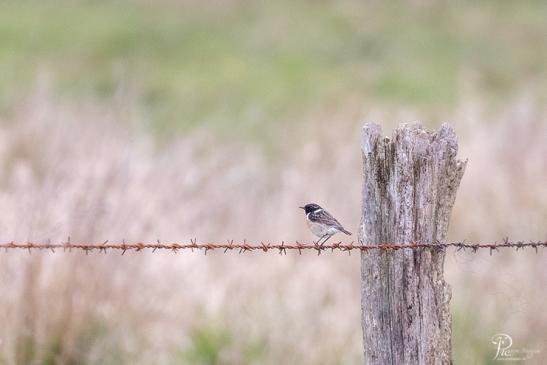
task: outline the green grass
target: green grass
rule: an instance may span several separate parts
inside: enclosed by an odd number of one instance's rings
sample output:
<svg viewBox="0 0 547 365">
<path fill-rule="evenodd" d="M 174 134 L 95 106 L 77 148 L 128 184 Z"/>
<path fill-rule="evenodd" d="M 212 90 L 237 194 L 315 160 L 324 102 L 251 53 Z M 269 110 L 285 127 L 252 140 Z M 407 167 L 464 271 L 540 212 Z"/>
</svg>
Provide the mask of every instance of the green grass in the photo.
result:
<svg viewBox="0 0 547 365">
<path fill-rule="evenodd" d="M 181 353 L 181 358 L 176 362 L 178 363 L 204 365 L 212 365 L 219 364 L 221 352 L 227 348 L 230 345 L 231 339 L 230 333 L 225 329 L 213 327 L 209 328 L 203 327 L 195 330 L 192 336 L 192 340 L 190 346 Z"/>
<path fill-rule="evenodd" d="M 176 4 L 170 1 L 149 2 L 127 1 L 4 1 L 0 3 L 0 106 L 10 106 L 15 98 L 32 88 L 39 73 L 48 73 L 61 96 L 73 98 L 88 95 L 110 98 L 121 85 L 136 90 L 139 105 L 155 130 L 168 132 L 204 124 L 259 138 L 263 129 L 315 109 L 323 103 L 357 95 L 364 101 L 435 110 L 450 108 L 463 96 L 463 81 L 470 76 L 481 93 L 494 100 L 501 100 L 524 85 L 535 84 L 540 92 L 547 91 L 546 71 L 547 59 L 547 4 L 539 1 L 500 2 L 496 1 L 462 2 L 440 6 L 414 6 L 392 2 L 365 6 L 359 2 L 303 1 L 256 2 L 244 5 L 238 2 L 219 7 Z"/>
<path fill-rule="evenodd" d="M 234 335 L 224 326 L 219 324 L 215 321 L 211 321 L 203 326 L 194 329 L 191 334 L 191 341 L 184 348 L 174 352 L 173 364 L 184 364 L 213 365 L 228 361 L 233 364 L 234 360 L 223 360 L 222 353 L 234 346 Z M 267 347 L 265 343 L 257 339 L 249 339 L 244 336 L 245 341 L 242 345 L 241 352 L 239 356 L 245 364 L 250 363 L 258 363 L 262 362 Z"/>
<path fill-rule="evenodd" d="M 66 341 L 65 333 L 52 330 L 44 343 L 39 343 L 34 333 L 22 335 L 17 338 L 17 349 L 16 362 L 22 364 L 38 363 L 44 365 L 54 365 L 59 363 L 61 358 L 65 364 L 71 365 L 82 364 L 101 364 L 108 365 L 112 364 L 129 363 L 131 362 L 130 356 L 121 350 L 122 344 L 117 342 L 118 338 L 114 336 L 108 337 L 109 334 L 116 331 L 110 324 L 98 319 L 92 319 L 82 324 L 83 325 L 75 330 L 73 341 Z M 6 359 L 4 363 L 4 361 L 0 355 L 0 364 L 8 363 Z"/>
<path fill-rule="evenodd" d="M 495 348 L 491 341 L 492 336 L 496 333 L 495 329 L 492 323 L 487 323 L 479 318 L 473 312 L 468 310 L 462 311 L 461 308 L 456 308 L 453 312 L 453 326 L 452 330 L 453 358 L 455 364 L 467 364 L 473 362 L 477 364 L 493 364 L 497 362 L 492 359 L 495 353 Z"/>
</svg>

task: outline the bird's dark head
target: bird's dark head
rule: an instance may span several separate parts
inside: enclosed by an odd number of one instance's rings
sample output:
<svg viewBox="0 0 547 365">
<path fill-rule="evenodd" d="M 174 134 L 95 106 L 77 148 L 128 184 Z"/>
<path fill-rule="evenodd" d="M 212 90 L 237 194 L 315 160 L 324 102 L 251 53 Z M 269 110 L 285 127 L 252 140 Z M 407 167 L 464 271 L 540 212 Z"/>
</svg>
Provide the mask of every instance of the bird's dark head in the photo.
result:
<svg viewBox="0 0 547 365">
<path fill-rule="evenodd" d="M 300 207 L 298 208 L 304 209 L 306 214 L 310 213 L 315 212 L 322 209 L 319 205 L 312 203 L 308 204 L 307 203 L 304 207 Z"/>
</svg>

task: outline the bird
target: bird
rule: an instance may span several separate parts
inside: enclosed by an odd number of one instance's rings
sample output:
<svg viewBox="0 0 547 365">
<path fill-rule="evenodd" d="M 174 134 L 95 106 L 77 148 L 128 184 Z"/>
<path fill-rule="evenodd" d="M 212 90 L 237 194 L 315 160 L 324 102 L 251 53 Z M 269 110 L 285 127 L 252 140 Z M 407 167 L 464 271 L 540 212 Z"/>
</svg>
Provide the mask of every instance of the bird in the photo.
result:
<svg viewBox="0 0 547 365">
<path fill-rule="evenodd" d="M 305 210 L 307 224 L 312 233 L 319 237 L 319 240 L 314 243 L 322 245 L 335 234 L 339 232 L 345 233 L 347 236 L 352 234 L 344 228 L 333 216 L 316 203 L 310 203 L 298 208 Z"/>
</svg>

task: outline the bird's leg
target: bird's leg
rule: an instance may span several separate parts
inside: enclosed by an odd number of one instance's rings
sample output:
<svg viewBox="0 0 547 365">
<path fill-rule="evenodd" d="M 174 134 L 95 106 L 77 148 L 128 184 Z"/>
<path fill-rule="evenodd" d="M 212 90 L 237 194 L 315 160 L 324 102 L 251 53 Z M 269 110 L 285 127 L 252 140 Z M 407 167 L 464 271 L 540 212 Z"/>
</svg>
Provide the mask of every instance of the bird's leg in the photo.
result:
<svg viewBox="0 0 547 365">
<path fill-rule="evenodd" d="M 319 243 L 322 241 L 320 240 L 322 240 L 329 235 L 326 234 L 322 236 L 317 240 L 318 241 L 314 243 L 317 244 L 323 245 Z"/>
<path fill-rule="evenodd" d="M 320 246 L 322 246 L 335 234 L 330 234 L 332 235 L 328 235 L 324 241 L 322 242 Z"/>
</svg>

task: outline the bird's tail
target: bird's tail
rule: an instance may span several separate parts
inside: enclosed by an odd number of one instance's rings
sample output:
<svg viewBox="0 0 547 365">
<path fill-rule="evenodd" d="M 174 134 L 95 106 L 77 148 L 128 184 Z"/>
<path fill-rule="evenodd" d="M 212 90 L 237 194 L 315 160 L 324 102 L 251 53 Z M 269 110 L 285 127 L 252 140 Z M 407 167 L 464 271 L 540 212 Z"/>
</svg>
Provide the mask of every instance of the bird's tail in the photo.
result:
<svg viewBox="0 0 547 365">
<path fill-rule="evenodd" d="M 351 235 L 353 234 L 343 228 L 341 228 L 340 231 L 347 235 Z"/>
</svg>

